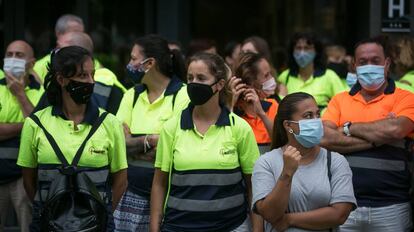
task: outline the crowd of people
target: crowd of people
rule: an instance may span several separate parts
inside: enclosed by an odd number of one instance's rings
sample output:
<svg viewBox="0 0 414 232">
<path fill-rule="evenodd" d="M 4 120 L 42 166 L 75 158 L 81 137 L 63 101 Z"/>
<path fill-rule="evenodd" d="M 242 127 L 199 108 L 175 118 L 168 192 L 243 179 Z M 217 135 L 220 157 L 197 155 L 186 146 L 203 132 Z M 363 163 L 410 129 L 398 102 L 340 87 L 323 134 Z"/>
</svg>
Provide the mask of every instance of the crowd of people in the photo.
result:
<svg viewBox="0 0 414 232">
<path fill-rule="evenodd" d="M 0 231 L 3 231 L 11 211 L 15 211 L 20 231 L 144 231 L 159 232 L 220 231 L 224 232 L 325 231 L 412 231 L 412 164 L 414 129 L 414 39 L 409 37 L 390 38 L 382 36 L 361 40 L 355 45 L 352 56 L 340 45 L 325 46 L 315 34 L 302 32 L 294 34 L 287 49 L 286 68 L 275 67 L 267 40 L 257 36 L 251 36 L 240 43 L 232 41 L 226 46 L 224 56 L 218 55 L 214 41 L 206 39 L 194 40 L 189 46 L 188 53 L 183 55 L 180 42 L 169 41 L 158 35 L 147 35 L 137 38 L 131 46 L 130 60 L 125 69 L 134 85 L 127 89 L 116 75 L 93 56 L 94 45 L 80 18 L 74 15 L 63 15 L 56 23 L 56 46 L 51 53 L 36 61 L 32 47 L 23 40 L 12 41 L 7 47 L 0 76 Z"/>
</svg>

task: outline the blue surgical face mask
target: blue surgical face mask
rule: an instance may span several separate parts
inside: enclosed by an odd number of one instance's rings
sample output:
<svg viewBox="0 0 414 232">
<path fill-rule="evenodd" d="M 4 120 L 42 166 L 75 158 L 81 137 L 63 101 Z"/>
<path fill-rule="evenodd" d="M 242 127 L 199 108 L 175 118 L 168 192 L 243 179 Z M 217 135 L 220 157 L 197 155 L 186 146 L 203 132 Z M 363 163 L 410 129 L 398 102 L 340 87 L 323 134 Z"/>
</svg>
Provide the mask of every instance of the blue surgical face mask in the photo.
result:
<svg viewBox="0 0 414 232">
<path fill-rule="evenodd" d="M 299 67 L 303 68 L 305 67 L 312 62 L 313 62 L 314 59 L 316 55 L 317 54 L 313 51 L 305 51 L 301 50 L 303 51 L 294 51 L 293 55 L 295 60 Z"/>
<path fill-rule="evenodd" d="M 289 122 L 298 123 L 299 125 L 299 130 L 300 128 L 299 134 L 295 134 L 292 129 L 290 133 L 294 133 L 293 134 L 295 138 L 303 147 L 308 148 L 315 147 L 313 146 L 319 145 L 324 133 L 323 128 L 322 120 L 320 118 L 317 118 L 313 119 L 307 119 L 296 121 L 291 121 Z"/>
<path fill-rule="evenodd" d="M 144 70 L 143 65 L 144 63 L 148 61 L 148 59 L 144 59 L 139 65 L 138 68 L 134 67 L 133 65 L 129 63 L 126 67 L 128 74 L 131 77 L 135 84 L 140 84 L 144 76 L 148 70 Z"/>
<path fill-rule="evenodd" d="M 356 68 L 357 76 L 358 80 L 364 90 L 365 89 L 371 91 L 375 91 L 379 89 L 384 83 L 385 81 L 384 70 L 384 66 L 376 65 L 362 65 L 364 66 L 359 66 Z"/>
<path fill-rule="evenodd" d="M 352 86 L 356 84 L 357 80 L 357 75 L 354 73 L 352 73 L 348 72 L 346 78 L 346 82 L 348 86 L 352 88 Z"/>
</svg>

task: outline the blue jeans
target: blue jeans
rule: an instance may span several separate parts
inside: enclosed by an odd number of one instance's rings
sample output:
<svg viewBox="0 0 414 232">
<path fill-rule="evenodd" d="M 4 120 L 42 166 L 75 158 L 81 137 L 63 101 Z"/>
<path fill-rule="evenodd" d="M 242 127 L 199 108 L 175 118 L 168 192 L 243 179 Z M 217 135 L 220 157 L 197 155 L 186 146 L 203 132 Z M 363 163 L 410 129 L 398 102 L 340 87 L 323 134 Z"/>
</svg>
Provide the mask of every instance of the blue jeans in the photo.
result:
<svg viewBox="0 0 414 232">
<path fill-rule="evenodd" d="M 400 232 L 411 231 L 412 225 L 412 211 L 410 203 L 403 203 L 382 207 L 359 207 L 354 211 L 350 214 L 347 220 L 343 225 L 339 227 L 339 232 L 368 232 L 372 231 L 379 232 Z"/>
</svg>

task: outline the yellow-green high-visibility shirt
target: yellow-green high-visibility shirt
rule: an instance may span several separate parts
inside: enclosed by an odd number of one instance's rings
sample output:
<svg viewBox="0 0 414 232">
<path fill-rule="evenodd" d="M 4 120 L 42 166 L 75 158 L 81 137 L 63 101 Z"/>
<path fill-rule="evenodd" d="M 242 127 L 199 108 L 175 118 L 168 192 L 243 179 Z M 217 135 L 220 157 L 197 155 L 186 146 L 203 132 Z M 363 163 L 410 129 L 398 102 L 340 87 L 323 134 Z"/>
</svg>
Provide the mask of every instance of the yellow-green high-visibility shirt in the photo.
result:
<svg viewBox="0 0 414 232">
<path fill-rule="evenodd" d="M 108 114 L 104 121 L 93 135 L 87 142 L 84 149 L 78 165 L 80 167 L 99 168 L 108 166 L 110 172 L 114 173 L 120 170 L 127 168 L 126 151 L 125 139 L 122 126 L 114 115 Z M 71 163 L 78 149 L 88 134 L 93 124 L 104 111 L 91 103 L 88 104 L 84 119 L 75 129 L 73 121 L 67 119 L 59 106 L 50 106 L 35 113 L 45 128 L 52 136 L 61 150 L 67 161 Z M 20 149 L 17 164 L 22 167 L 35 168 L 42 164 L 59 164 L 61 163 L 42 130 L 30 117 L 24 123 L 21 139 Z"/>
<path fill-rule="evenodd" d="M 345 90 L 343 91 L 349 91 L 350 89 L 350 88 L 347 83 L 346 80 L 347 79 L 340 79 L 343 85 Z"/>
<path fill-rule="evenodd" d="M 159 134 L 164 123 L 166 121 L 174 115 L 179 113 L 186 107 L 190 101 L 187 94 L 186 87 L 178 78 L 172 78 L 164 93 L 157 99 L 150 104 L 148 97 L 148 92 L 145 85 L 138 85 L 128 90 L 124 95 L 117 113 L 117 118 L 129 127 L 132 135 Z M 137 95 L 139 96 L 135 99 L 133 98 Z"/>
<path fill-rule="evenodd" d="M 410 70 L 412 71 L 408 71 L 400 80 L 401 81 L 403 81 L 410 84 L 410 86 L 414 88 L 414 70 Z"/>
<path fill-rule="evenodd" d="M 395 83 L 396 87 L 409 91 L 412 93 L 414 93 L 414 87 L 409 85 L 410 84 L 404 83 L 406 82 L 401 82 L 401 80 L 397 81 L 395 81 Z"/>
<path fill-rule="evenodd" d="M 190 104 L 181 114 L 174 117 L 165 124 L 160 136 L 157 148 L 157 152 L 155 166 L 165 172 L 170 172 L 171 160 L 173 157 L 173 168 L 177 170 L 182 171 L 205 169 L 225 170 L 240 167 L 243 173 L 248 174 L 252 173 L 254 164 L 259 155 L 259 151 L 254 134 L 250 126 L 245 120 L 233 113 L 230 113 L 223 105 L 221 108 L 221 113 L 216 123 L 210 127 L 204 135 L 199 133 L 193 122 L 192 113 L 194 107 Z"/>
<path fill-rule="evenodd" d="M 228 231 L 224 228 L 234 228 L 240 225 L 246 218 L 246 211 L 249 207 L 246 200 L 247 190 L 243 182 L 243 174 L 251 174 L 256 160 L 259 156 L 259 151 L 253 131 L 246 121 L 222 106 L 220 114 L 215 124 L 210 126 L 204 134 L 199 133 L 192 119 L 192 113 L 194 108 L 191 104 L 179 115 L 166 122 L 160 136 L 157 149 L 155 167 L 170 174 L 169 188 L 164 220 L 165 228 L 175 228 L 179 231 L 205 231 Z"/>
<path fill-rule="evenodd" d="M 14 95 L 10 91 L 7 86 L 6 77 L 5 79 L 3 75 L 0 79 L 0 123 L 19 123 L 24 122 L 24 118 L 18 101 Z M 40 83 L 39 84 L 33 76 L 29 76 L 29 83 L 25 88 L 25 92 L 27 97 L 34 107 L 36 106 L 44 91 L 44 90 Z"/>
<path fill-rule="evenodd" d="M 292 72 L 288 69 L 283 72 L 278 78 L 279 82 L 285 84 L 288 90 L 288 93 L 303 92 L 310 94 L 314 97 L 320 109 L 321 108 L 325 108 L 328 104 L 329 100 L 336 94 L 347 90 L 336 73 L 330 69 L 322 70 L 315 69 L 314 73 L 309 79 L 305 81 L 298 76 L 300 74 Z"/>
<path fill-rule="evenodd" d="M 130 89 L 125 93 L 120 105 L 117 115 L 118 119 L 129 127 L 132 136 L 135 137 L 151 134 L 159 134 L 165 122 L 176 114 L 179 114 L 189 103 L 186 87 L 178 78 L 173 77 L 162 95 L 150 104 L 148 98 L 148 92 L 146 86 L 140 84 Z M 152 183 L 154 172 L 153 162 L 138 160 L 131 156 L 128 156 L 128 162 L 129 166 L 128 173 L 128 190 L 143 197 L 150 197 Z"/>
<path fill-rule="evenodd" d="M 20 136 L 16 136 L 5 140 L 0 140 L 0 185 L 11 182 L 21 177 L 21 168 L 16 165 L 16 161 L 18 156 L 19 150 Z M 0 124 L 5 123 L 23 123 L 25 119 L 22 112 L 20 104 L 16 98 L 7 87 L 6 79 L 4 76 L 0 76 Z M 37 105 L 41 96 L 44 92 L 42 87 L 33 76 L 29 76 L 29 82 L 24 91 L 28 99 L 34 107 Z"/>
</svg>

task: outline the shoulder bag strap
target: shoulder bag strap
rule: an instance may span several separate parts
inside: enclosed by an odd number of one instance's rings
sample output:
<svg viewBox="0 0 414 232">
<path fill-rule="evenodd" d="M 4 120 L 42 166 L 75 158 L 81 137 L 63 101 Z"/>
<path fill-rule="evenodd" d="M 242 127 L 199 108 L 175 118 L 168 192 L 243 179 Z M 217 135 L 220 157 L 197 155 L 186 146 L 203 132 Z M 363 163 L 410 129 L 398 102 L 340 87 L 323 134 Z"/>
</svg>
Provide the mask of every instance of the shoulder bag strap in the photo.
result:
<svg viewBox="0 0 414 232">
<path fill-rule="evenodd" d="M 329 183 L 331 183 L 332 176 L 331 169 L 331 151 L 329 150 L 327 150 L 327 163 L 328 175 Z"/>
</svg>

